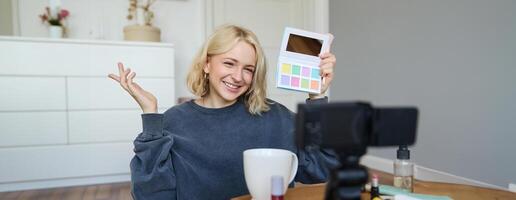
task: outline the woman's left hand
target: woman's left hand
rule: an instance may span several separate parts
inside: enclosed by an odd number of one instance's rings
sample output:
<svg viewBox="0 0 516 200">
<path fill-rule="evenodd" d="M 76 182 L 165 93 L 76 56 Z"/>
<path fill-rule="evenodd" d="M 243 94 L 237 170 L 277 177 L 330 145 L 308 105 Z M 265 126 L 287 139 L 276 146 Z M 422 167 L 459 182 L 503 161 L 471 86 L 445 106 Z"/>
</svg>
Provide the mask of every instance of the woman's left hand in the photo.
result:
<svg viewBox="0 0 516 200">
<path fill-rule="evenodd" d="M 325 96 L 325 92 L 327 91 L 334 76 L 334 68 L 336 63 L 336 59 L 335 55 L 329 52 L 325 52 L 327 53 L 322 53 L 318 56 L 321 58 L 321 62 L 319 66 L 320 68 L 320 75 L 322 78 L 321 93 L 319 94 L 309 94 L 309 98 L 312 99 L 321 98 Z"/>
</svg>

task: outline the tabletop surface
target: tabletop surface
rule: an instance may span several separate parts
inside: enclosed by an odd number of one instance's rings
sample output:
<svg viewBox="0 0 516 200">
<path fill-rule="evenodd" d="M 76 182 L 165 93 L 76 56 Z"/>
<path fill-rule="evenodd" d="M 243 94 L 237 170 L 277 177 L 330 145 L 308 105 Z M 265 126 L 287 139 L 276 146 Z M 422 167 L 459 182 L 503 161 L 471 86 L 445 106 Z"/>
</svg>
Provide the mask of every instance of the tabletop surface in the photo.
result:
<svg viewBox="0 0 516 200">
<path fill-rule="evenodd" d="M 464 199 L 471 200 L 516 200 L 516 193 L 505 191 L 465 185 L 433 182 L 415 180 L 414 191 L 415 193 L 448 196 L 455 200 L 460 200 Z M 313 185 L 303 185 L 288 189 L 287 193 L 285 195 L 285 200 L 314 200 L 323 199 L 326 184 L 315 184 Z M 393 180 L 393 176 L 390 174 L 374 170 L 370 170 L 370 173 L 374 173 L 378 175 L 380 184 L 392 185 Z M 249 200 L 252 198 L 248 195 L 233 198 L 233 200 Z M 362 193 L 362 199 L 370 199 L 369 193 Z"/>
</svg>

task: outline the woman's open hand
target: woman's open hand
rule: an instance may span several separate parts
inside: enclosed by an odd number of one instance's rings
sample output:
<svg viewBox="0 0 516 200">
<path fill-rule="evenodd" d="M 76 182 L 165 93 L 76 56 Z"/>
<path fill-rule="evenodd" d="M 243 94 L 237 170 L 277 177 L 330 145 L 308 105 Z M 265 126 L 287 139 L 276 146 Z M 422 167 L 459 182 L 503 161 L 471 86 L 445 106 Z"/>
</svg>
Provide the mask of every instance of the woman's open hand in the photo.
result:
<svg viewBox="0 0 516 200">
<path fill-rule="evenodd" d="M 118 63 L 119 75 L 111 74 L 107 76 L 118 82 L 124 90 L 125 90 L 134 98 L 141 108 L 144 113 L 157 113 L 157 100 L 155 96 L 149 92 L 140 87 L 137 83 L 133 82 L 133 80 L 137 73 L 131 71 L 129 68 L 125 69 L 122 63 Z"/>
</svg>

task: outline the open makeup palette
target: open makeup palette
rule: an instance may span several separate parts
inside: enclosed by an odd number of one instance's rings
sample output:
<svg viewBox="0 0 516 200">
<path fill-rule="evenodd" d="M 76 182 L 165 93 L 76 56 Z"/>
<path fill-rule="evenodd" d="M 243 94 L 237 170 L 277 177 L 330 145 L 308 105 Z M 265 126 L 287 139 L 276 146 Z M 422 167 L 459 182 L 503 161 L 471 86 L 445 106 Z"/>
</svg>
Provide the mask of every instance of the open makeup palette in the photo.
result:
<svg viewBox="0 0 516 200">
<path fill-rule="evenodd" d="M 320 70 L 319 66 L 321 59 L 317 56 L 323 52 L 327 52 L 329 48 L 332 39 L 330 35 L 311 32 L 303 30 L 287 27 L 284 32 L 283 38 L 278 60 L 277 81 L 277 87 L 280 88 L 306 92 L 313 93 L 320 93 L 322 81 L 320 74 L 319 76 Z"/>
</svg>

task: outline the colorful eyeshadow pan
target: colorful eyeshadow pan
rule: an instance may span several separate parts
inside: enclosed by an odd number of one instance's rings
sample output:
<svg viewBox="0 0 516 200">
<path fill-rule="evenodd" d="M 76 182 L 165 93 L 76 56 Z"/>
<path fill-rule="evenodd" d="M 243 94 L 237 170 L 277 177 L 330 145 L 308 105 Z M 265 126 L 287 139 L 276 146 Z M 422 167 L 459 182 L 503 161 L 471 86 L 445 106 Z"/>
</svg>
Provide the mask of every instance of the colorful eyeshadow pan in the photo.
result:
<svg viewBox="0 0 516 200">
<path fill-rule="evenodd" d="M 305 77 L 310 77 L 310 73 L 311 69 L 308 67 L 302 67 L 302 76 Z"/>
<path fill-rule="evenodd" d="M 309 81 L 310 80 L 306 79 L 303 78 L 301 83 L 301 87 L 304 89 L 309 89 Z"/>
<path fill-rule="evenodd" d="M 290 85 L 290 76 L 284 75 L 282 75 L 281 78 L 281 85 L 288 86 Z"/>
<path fill-rule="evenodd" d="M 289 64 L 284 63 L 283 65 L 282 63 L 281 72 L 285 74 L 290 74 L 291 70 L 291 65 Z"/>
<path fill-rule="evenodd" d="M 295 75 L 300 75 L 300 69 L 301 67 L 297 65 L 293 65 L 292 68 L 292 74 Z"/>
<path fill-rule="evenodd" d="M 319 81 L 312 80 L 310 85 L 310 89 L 315 90 L 317 90 L 319 87 Z"/>
<path fill-rule="evenodd" d="M 297 77 L 292 77 L 291 80 L 291 86 L 294 87 L 299 87 L 300 81 L 301 80 Z"/>
<path fill-rule="evenodd" d="M 312 78 L 315 79 L 320 79 L 319 70 L 319 69 L 312 68 Z"/>
</svg>

